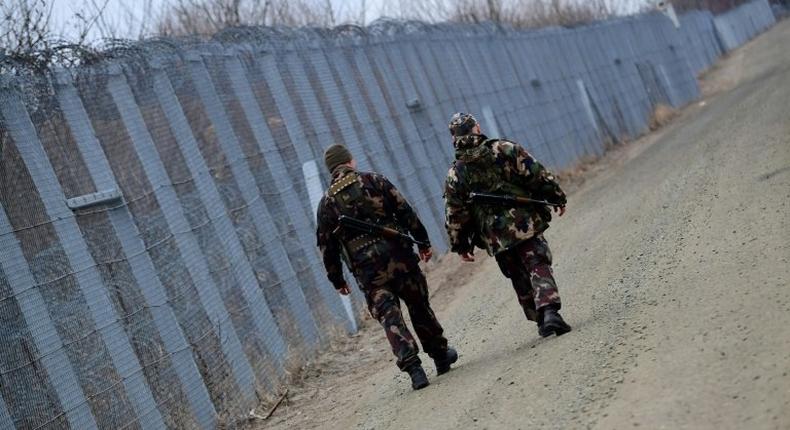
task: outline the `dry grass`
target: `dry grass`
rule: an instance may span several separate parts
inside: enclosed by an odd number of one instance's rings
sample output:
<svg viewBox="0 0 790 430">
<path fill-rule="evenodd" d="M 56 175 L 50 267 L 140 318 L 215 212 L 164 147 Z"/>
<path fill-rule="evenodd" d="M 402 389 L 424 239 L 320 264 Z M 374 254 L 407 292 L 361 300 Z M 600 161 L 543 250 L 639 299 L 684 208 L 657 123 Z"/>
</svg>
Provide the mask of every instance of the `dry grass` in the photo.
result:
<svg viewBox="0 0 790 430">
<path fill-rule="evenodd" d="M 652 132 L 662 127 L 672 120 L 678 113 L 677 110 L 667 105 L 659 104 L 654 110 L 650 118 L 649 123 L 649 127 Z"/>
<path fill-rule="evenodd" d="M 519 28 L 536 28 L 555 25 L 564 26 L 574 26 L 610 17 L 619 13 L 635 13 L 646 10 L 644 6 L 623 8 L 622 0 L 586 0 L 582 2 L 571 0 L 539 0 L 528 2 L 517 0 L 459 0 L 451 2 L 440 0 L 404 0 L 399 3 L 400 18 L 421 20 L 429 22 L 438 22 L 445 21 L 465 23 L 495 22 Z"/>
<path fill-rule="evenodd" d="M 670 0 L 670 3 L 675 7 L 678 12 L 685 12 L 691 10 L 709 10 L 715 14 L 726 12 L 728 10 L 750 1 L 751 0 Z"/>
</svg>

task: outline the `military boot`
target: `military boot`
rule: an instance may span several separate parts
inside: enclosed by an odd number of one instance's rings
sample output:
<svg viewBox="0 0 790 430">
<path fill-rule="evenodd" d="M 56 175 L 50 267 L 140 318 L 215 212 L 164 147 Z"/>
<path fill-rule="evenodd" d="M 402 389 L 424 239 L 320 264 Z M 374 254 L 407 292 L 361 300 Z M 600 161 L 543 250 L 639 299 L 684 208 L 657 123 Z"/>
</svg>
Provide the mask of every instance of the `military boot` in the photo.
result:
<svg viewBox="0 0 790 430">
<path fill-rule="evenodd" d="M 446 373 L 451 370 L 451 365 L 458 360 L 458 355 L 457 351 L 453 348 L 449 347 L 445 353 L 445 356 L 437 359 L 434 359 L 436 367 L 437 372 L 437 376 Z"/>
<path fill-rule="evenodd" d="M 546 308 L 542 309 L 539 327 L 538 329 L 540 336 L 545 337 L 555 334 L 559 336 L 571 331 L 571 327 L 563 319 L 556 308 L 552 306 L 547 306 Z"/>
<path fill-rule="evenodd" d="M 414 390 L 418 390 L 427 387 L 430 383 L 424 370 L 421 365 L 417 364 L 407 369 L 412 382 L 412 386 Z"/>
</svg>

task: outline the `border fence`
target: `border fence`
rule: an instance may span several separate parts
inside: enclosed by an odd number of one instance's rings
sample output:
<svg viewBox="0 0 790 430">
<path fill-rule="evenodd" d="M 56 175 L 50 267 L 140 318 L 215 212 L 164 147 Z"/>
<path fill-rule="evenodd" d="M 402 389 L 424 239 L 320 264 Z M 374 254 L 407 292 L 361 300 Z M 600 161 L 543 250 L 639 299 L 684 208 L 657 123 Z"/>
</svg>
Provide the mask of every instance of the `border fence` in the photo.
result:
<svg viewBox="0 0 790 430">
<path fill-rule="evenodd" d="M 758 0 L 716 17 L 705 11 L 681 15 L 677 24 L 660 13 L 613 19 L 581 27 L 518 31 L 491 25 L 433 25 L 381 21 L 367 28 L 347 26 L 330 29 L 235 28 L 220 33 L 211 40 L 151 40 L 136 44 L 119 44 L 99 54 L 70 47 L 70 66 L 35 67 L 9 58 L 0 61 L 0 428 L 142 429 L 235 426 L 263 398 L 276 396 L 289 374 L 321 351 L 335 334 L 356 331 L 355 319 L 365 304 L 358 291 L 345 303 L 326 281 L 315 243 L 313 211 L 328 176 L 322 161 L 323 149 L 338 141 L 350 146 L 362 169 L 379 170 L 402 189 L 425 223 L 437 251 L 447 250 L 443 221 L 442 181 L 453 155 L 446 124 L 452 111 L 475 112 L 488 133 L 523 142 L 537 157 L 556 169 L 569 167 L 583 157 L 602 154 L 607 144 L 642 135 L 657 105 L 681 106 L 700 96 L 695 77 L 726 53 L 775 23 L 767 1 Z"/>
</svg>

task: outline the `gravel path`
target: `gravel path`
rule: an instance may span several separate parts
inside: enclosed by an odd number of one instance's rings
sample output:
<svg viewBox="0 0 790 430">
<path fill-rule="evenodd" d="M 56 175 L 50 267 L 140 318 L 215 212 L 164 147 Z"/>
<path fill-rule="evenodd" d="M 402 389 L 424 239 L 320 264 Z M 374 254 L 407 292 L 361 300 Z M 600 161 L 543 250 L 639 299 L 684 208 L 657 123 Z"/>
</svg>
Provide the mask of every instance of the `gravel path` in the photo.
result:
<svg viewBox="0 0 790 430">
<path fill-rule="evenodd" d="M 437 378 L 431 367 L 432 386 L 415 393 L 384 351 L 384 337 L 375 326 L 362 333 L 382 348 L 366 355 L 364 368 L 355 368 L 353 359 L 328 374 L 314 396 L 277 412 L 262 428 L 429 429 L 643 428 L 790 429 L 790 159 L 790 21 L 786 21 L 724 60 L 702 83 L 709 97 L 685 109 L 674 122 L 657 133 L 614 152 L 600 163 L 599 171 L 571 195 L 568 214 L 554 223 L 546 235 L 553 249 L 556 273 L 564 303 L 563 313 L 575 331 L 560 338 L 540 339 L 533 324 L 524 320 L 511 287 L 490 258 L 466 272 L 463 285 L 442 288 L 436 297 L 439 316 L 461 356 L 456 370 Z"/>
</svg>

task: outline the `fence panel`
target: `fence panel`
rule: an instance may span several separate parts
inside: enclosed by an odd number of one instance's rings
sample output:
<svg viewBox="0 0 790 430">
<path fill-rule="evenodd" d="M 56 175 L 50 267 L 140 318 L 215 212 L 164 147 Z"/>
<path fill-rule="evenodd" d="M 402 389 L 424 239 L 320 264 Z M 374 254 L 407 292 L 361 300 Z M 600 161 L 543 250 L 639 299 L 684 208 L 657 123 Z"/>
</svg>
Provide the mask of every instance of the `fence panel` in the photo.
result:
<svg viewBox="0 0 790 430">
<path fill-rule="evenodd" d="M 718 16 L 696 10 L 680 17 L 680 28 L 659 13 L 607 20 L 580 27 L 521 31 L 491 24 L 468 25 L 379 22 L 367 28 L 341 27 L 334 30 L 241 28 L 225 30 L 210 40 L 155 40 L 111 50 L 71 66 L 55 65 L 44 73 L 16 59 L 0 59 L 0 316 L 0 428 L 208 428 L 237 426 L 261 397 L 274 398 L 288 381 L 287 373 L 313 359 L 335 334 L 355 332 L 357 317 L 367 305 L 360 291 L 341 299 L 326 279 L 315 236 L 315 205 L 330 176 L 323 164 L 323 151 L 334 142 L 346 143 L 362 168 L 386 174 L 403 192 L 422 219 L 438 252 L 448 249 L 444 223 L 443 182 L 454 152 L 446 124 L 456 110 L 474 113 L 490 137 L 505 137 L 524 144 L 536 157 L 554 169 L 564 169 L 589 156 L 602 154 L 608 144 L 646 133 L 657 105 L 683 106 L 700 96 L 696 78 L 724 53 L 742 45 L 776 21 L 767 0 L 756 0 Z"/>
</svg>

